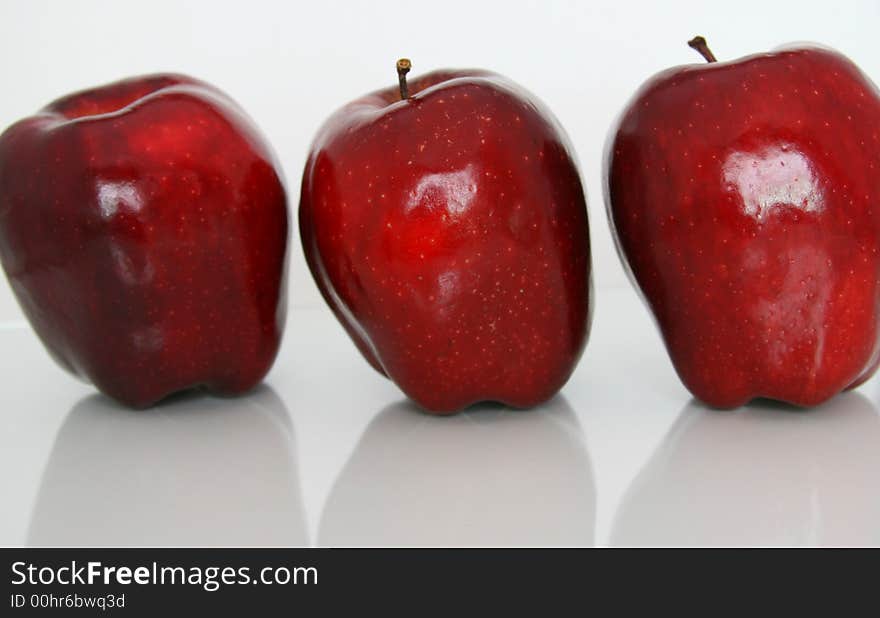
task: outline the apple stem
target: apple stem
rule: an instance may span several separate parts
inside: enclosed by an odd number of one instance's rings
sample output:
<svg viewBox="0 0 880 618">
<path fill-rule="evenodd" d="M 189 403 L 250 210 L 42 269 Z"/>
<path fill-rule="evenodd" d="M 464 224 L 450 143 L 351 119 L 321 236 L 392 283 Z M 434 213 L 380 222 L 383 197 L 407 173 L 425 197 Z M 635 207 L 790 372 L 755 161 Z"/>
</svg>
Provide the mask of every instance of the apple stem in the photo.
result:
<svg viewBox="0 0 880 618">
<path fill-rule="evenodd" d="M 396 66 L 399 81 L 399 85 L 401 100 L 405 100 L 409 98 L 408 86 L 406 79 L 406 75 L 410 70 L 412 65 L 410 60 L 406 58 L 402 58 L 397 61 Z"/>
<path fill-rule="evenodd" d="M 706 39 L 702 36 L 699 35 L 688 41 L 688 45 L 693 49 L 700 53 L 707 62 L 713 63 L 718 61 L 708 46 Z"/>
</svg>

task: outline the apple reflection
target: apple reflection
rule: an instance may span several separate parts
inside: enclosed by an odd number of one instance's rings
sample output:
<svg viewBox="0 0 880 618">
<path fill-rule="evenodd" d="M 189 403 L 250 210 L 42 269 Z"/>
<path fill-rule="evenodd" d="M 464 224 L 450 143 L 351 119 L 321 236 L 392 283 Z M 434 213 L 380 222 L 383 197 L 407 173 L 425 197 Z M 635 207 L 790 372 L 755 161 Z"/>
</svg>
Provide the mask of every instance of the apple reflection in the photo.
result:
<svg viewBox="0 0 880 618">
<path fill-rule="evenodd" d="M 385 407 L 368 426 L 357 447 L 337 479 L 324 508 L 319 531 L 319 545 L 330 546 L 587 546 L 594 544 L 595 492 L 591 463 L 578 421 L 564 397 L 558 396 L 537 410 L 515 411 L 498 406 L 482 405 L 452 417 L 433 417 L 420 412 L 408 401 Z"/>
<path fill-rule="evenodd" d="M 880 471 L 880 418 L 873 404 L 861 394 L 850 391 L 815 410 L 800 410 L 764 401 L 733 412 L 710 411 L 694 401 L 685 407 L 670 433 L 630 487 L 616 516 L 611 541 L 612 545 L 721 546 L 859 546 L 880 544 L 880 496 L 875 485 Z"/>
<path fill-rule="evenodd" d="M 264 384 L 245 397 L 217 398 L 199 394 L 183 395 L 150 410 L 134 411 L 122 408 L 107 398 L 96 394 L 83 399 L 72 409 L 59 432 L 42 479 L 28 535 L 29 546 L 233 546 L 308 545 L 308 540 L 297 467 L 295 436 L 288 411 L 276 393 Z"/>
</svg>

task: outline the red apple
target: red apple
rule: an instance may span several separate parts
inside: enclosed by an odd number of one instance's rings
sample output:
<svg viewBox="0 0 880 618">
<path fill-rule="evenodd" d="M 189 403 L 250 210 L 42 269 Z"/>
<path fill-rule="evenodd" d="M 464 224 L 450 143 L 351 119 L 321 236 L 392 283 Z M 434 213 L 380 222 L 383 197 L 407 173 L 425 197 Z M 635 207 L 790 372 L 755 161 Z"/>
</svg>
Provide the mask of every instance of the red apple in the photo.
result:
<svg viewBox="0 0 880 618">
<path fill-rule="evenodd" d="M 649 80 L 629 103 L 610 138 L 606 156 L 606 201 L 620 252 L 657 322 L 675 368 L 689 391 L 708 404 L 724 408 L 738 406 L 760 396 L 804 406 L 816 405 L 872 376 L 880 358 L 880 208 L 880 95 L 871 81 L 847 58 L 829 49 L 807 46 L 791 47 L 730 62 L 716 62 L 700 36 L 691 42 L 711 62 L 668 69 Z"/>
<path fill-rule="evenodd" d="M 428 411 L 448 414 L 485 399 L 528 408 L 553 396 L 568 379 L 584 348 L 591 318 L 591 274 L 589 235 L 585 198 L 572 151 L 559 124 L 536 98 L 500 75 L 476 70 L 432 72 L 406 85 L 406 65 L 399 65 L 401 86 L 371 93 L 337 111 L 317 133 L 304 171 L 300 208 L 300 227 L 306 258 L 322 294 L 369 363 Z"/>
<path fill-rule="evenodd" d="M 210 85 L 181 75 L 152 75 L 123 81 L 61 98 L 34 115 L 15 124 L 0 137 L 0 260 L 25 314 L 57 363 L 113 398 L 133 407 L 145 407 L 176 391 L 200 385 L 220 394 L 237 394 L 256 385 L 270 368 L 277 351 L 285 319 L 288 218 L 285 192 L 275 158 L 251 121 L 231 99 Z"/>
</svg>

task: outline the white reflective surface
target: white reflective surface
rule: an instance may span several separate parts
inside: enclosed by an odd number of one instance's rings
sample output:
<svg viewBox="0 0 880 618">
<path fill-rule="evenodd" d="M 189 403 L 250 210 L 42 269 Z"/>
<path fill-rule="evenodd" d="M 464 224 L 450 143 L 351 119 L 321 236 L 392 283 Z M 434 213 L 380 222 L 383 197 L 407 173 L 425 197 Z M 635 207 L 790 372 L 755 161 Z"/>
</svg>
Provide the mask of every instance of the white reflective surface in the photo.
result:
<svg viewBox="0 0 880 618">
<path fill-rule="evenodd" d="M 596 499 L 592 468 L 577 418 L 562 395 L 536 411 L 525 412 L 484 405 L 452 418 L 427 417 L 407 401 L 389 405 L 372 420 L 332 488 L 321 516 L 317 544 L 331 546 L 394 545 L 539 546 L 589 546 L 593 544 Z"/>
<path fill-rule="evenodd" d="M 880 392 L 876 379 L 816 410 L 802 413 L 764 402 L 731 413 L 708 410 L 693 402 L 676 377 L 646 311 L 629 289 L 601 291 L 591 340 L 583 361 L 562 393 L 539 410 L 519 413 L 488 405 L 451 418 L 431 418 L 416 411 L 394 386 L 376 374 L 360 357 L 324 306 L 293 306 L 281 355 L 265 386 L 246 397 L 226 400 L 190 394 L 143 413 L 123 410 L 57 369 L 24 324 L 0 324 L 0 488 L 0 545 L 880 545 L 880 497 L 875 480 L 880 469 L 880 417 L 875 402 Z"/>
<path fill-rule="evenodd" d="M 819 410 L 805 412 L 765 402 L 735 412 L 713 412 L 693 401 L 684 408 L 667 436 L 633 482 L 616 514 L 611 539 L 613 545 L 770 545 L 775 546 L 880 544 L 880 493 L 876 490 L 880 469 L 880 417 L 874 404 L 859 392 L 845 394 Z"/>
<path fill-rule="evenodd" d="M 89 546 L 138 544 L 149 545 L 301 545 L 308 542 L 297 465 L 295 437 L 287 409 L 271 387 L 263 385 L 246 398 L 223 399 L 187 394 L 154 411 L 130 411 L 97 394 L 79 400 L 63 421 L 45 468 L 32 513 L 26 541 L 28 545 L 82 545 Z"/>
</svg>

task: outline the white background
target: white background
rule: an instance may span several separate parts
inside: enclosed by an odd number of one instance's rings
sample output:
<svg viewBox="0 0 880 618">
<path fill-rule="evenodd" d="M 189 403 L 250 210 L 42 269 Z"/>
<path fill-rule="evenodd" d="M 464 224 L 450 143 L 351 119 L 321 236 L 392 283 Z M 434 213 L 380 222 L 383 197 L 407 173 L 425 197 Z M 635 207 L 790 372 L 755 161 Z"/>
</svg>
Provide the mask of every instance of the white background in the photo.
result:
<svg viewBox="0 0 880 618">
<path fill-rule="evenodd" d="M 197 2 L 154 0 L 150 2 L 26 1 L 0 0 L 0 54 L 2 86 L 0 125 L 9 125 L 63 94 L 132 75 L 160 71 L 181 71 L 215 84 L 240 102 L 256 121 L 281 158 L 289 189 L 292 214 L 296 212 L 301 171 L 313 134 L 331 112 L 359 95 L 395 83 L 394 61 L 402 55 L 412 58 L 414 74 L 444 67 L 482 67 L 506 75 L 542 98 L 567 129 L 580 159 L 591 215 L 594 269 L 598 289 L 628 285 L 613 248 L 605 218 L 600 181 L 602 151 L 609 127 L 636 88 L 655 72 L 674 65 L 703 61 L 685 43 L 693 34 L 705 35 L 719 60 L 765 51 L 792 41 L 815 41 L 834 47 L 854 60 L 875 81 L 880 80 L 880 42 L 875 31 L 880 19 L 880 2 L 869 0 L 834 3 L 807 0 L 780 2 L 703 0 L 690 2 L 596 1 L 389 1 Z M 309 306 L 320 299 L 304 264 L 297 234 L 292 235 L 292 303 Z M 0 321 L 21 317 L 7 285 L 0 285 Z"/>
<path fill-rule="evenodd" d="M 543 98 L 565 126 L 579 155 L 590 207 L 598 305 L 592 335 L 582 362 L 550 409 L 530 414 L 469 413 L 438 421 L 412 413 L 393 413 L 403 395 L 366 365 L 320 300 L 302 259 L 298 235 L 292 235 L 292 305 L 282 350 L 264 390 L 230 401 L 193 397 L 138 415 L 119 410 L 56 367 L 22 319 L 5 283 L 0 282 L 0 534 L 0 545 L 32 543 L 117 544 L 323 544 L 368 542 L 394 544 L 546 544 L 545 531 L 557 532 L 562 543 L 855 544 L 880 544 L 880 498 L 875 493 L 880 464 L 879 378 L 809 414 L 790 414 L 764 402 L 730 415 L 702 409 L 679 383 L 647 313 L 626 281 L 610 239 L 600 192 L 601 155 L 609 125 L 640 83 L 666 66 L 702 61 L 685 43 L 693 34 L 705 34 L 719 59 L 735 58 L 797 40 L 814 40 L 839 49 L 880 80 L 880 1 L 860 2 L 625 2 L 311 2 L 0 2 L 0 123 L 12 123 L 66 92 L 145 72 L 180 70 L 225 89 L 249 111 L 280 155 L 296 211 L 300 173 L 312 135 L 330 112 L 358 95 L 395 82 L 394 61 L 404 54 L 414 61 L 414 74 L 442 67 L 483 67 L 505 74 Z M 265 513 L 279 514 L 290 526 L 265 521 Z"/>
</svg>

